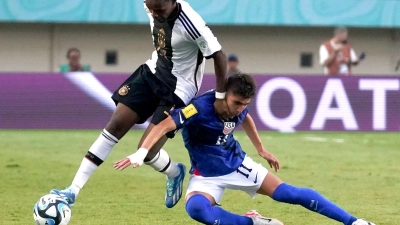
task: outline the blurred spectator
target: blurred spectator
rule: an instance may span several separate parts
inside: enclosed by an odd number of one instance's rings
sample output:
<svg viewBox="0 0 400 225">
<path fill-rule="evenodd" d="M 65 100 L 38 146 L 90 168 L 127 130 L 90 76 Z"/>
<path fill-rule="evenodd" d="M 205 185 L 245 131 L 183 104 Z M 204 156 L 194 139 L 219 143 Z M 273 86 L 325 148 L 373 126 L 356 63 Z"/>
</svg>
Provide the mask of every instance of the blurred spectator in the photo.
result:
<svg viewBox="0 0 400 225">
<path fill-rule="evenodd" d="M 237 73 L 240 73 L 240 70 L 238 68 L 239 61 L 237 56 L 233 54 L 232 54 L 228 56 L 228 69 L 227 73 L 229 77 L 230 76 Z"/>
<path fill-rule="evenodd" d="M 357 65 L 365 56 L 364 52 L 358 57 L 348 41 L 348 31 L 346 27 L 338 27 L 334 30 L 334 34 L 333 38 L 323 43 L 320 47 L 319 53 L 320 57 L 320 63 L 324 68 L 324 74 L 331 75 L 337 75 L 342 74 L 347 75 L 351 75 L 351 65 Z"/>
<path fill-rule="evenodd" d="M 80 50 L 76 48 L 72 48 L 68 49 L 66 56 L 68 60 L 68 64 L 64 64 L 60 66 L 61 73 L 62 72 L 67 72 L 86 71 L 90 71 L 90 66 L 88 65 L 82 65 L 80 62 L 80 56 L 81 58 Z"/>
</svg>

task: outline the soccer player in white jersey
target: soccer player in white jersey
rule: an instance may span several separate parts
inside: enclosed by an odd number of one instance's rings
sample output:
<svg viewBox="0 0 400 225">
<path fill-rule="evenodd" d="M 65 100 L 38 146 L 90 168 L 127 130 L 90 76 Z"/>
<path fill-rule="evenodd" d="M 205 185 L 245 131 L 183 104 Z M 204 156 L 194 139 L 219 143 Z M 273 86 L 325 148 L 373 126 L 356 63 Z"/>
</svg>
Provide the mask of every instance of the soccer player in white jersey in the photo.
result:
<svg viewBox="0 0 400 225">
<path fill-rule="evenodd" d="M 189 103 L 197 93 L 201 85 L 204 71 L 205 59 L 213 58 L 216 77 L 216 96 L 215 107 L 221 118 L 233 117 L 229 113 L 224 99 L 225 93 L 227 60 L 221 46 L 203 19 L 192 9 L 188 3 L 182 0 L 144 0 L 144 7 L 150 19 L 150 27 L 155 49 L 150 59 L 136 70 L 114 93 L 112 97 L 116 104 L 116 108 L 110 120 L 98 138 L 90 148 L 83 160 L 70 186 L 63 190 L 52 189 L 50 193 L 61 195 L 68 200 L 69 204 L 73 205 L 78 194 L 90 177 L 108 156 L 113 148 L 118 142 L 131 128 L 135 124 L 142 124 L 152 115 L 151 122 L 142 136 L 139 147 L 153 127 L 166 118 L 165 111 L 175 107 L 182 107 Z M 185 174 L 185 166 L 180 163 L 173 163 L 165 150 L 161 149 L 168 138 L 172 138 L 176 134 L 172 131 L 161 138 L 151 149 L 144 162 L 167 176 L 165 203 L 168 208 L 172 207 L 180 200 L 182 193 L 182 185 Z"/>
<path fill-rule="evenodd" d="M 284 225 L 279 220 L 261 217 L 256 211 L 250 211 L 244 216 L 231 213 L 215 205 L 221 200 L 225 189 L 241 190 L 253 196 L 257 193 L 268 196 L 277 201 L 292 204 L 296 204 L 340 222 L 346 225 L 375 225 L 372 223 L 355 217 L 328 200 L 317 192 L 308 188 L 300 188 L 284 183 L 276 176 L 247 156 L 233 136 L 233 130 L 241 124 L 244 130 L 256 149 L 259 155 L 268 161 L 269 165 L 277 171 L 279 167 L 279 162 L 272 154 L 265 150 L 256 129 L 253 119 L 248 113 L 246 107 L 254 96 L 256 91 L 255 82 L 249 74 L 237 74 L 228 78 L 226 100 L 230 112 L 236 116 L 222 121 L 216 114 L 214 106 L 215 96 L 214 91 L 208 92 L 196 98 L 186 107 L 172 110 L 167 118 L 154 127 L 137 152 L 114 164 L 114 168 L 122 170 L 131 165 L 135 167 L 141 165 L 148 151 L 165 133 L 182 128 L 182 135 L 189 154 L 192 167 L 191 172 L 192 176 L 189 183 L 186 198 L 186 210 L 190 217 L 199 222 L 211 225 Z"/>
</svg>

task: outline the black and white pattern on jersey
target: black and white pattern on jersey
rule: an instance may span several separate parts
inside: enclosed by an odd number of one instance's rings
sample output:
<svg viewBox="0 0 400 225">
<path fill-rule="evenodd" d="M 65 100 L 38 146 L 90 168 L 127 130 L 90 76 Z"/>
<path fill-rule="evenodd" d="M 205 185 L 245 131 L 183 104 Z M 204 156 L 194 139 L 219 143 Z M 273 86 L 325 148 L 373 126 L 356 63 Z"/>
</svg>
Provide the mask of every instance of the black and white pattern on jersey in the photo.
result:
<svg viewBox="0 0 400 225">
<path fill-rule="evenodd" d="M 169 61 L 171 60 L 172 54 L 171 38 L 172 34 L 172 28 L 170 28 L 168 23 L 167 22 L 163 23 L 156 22 L 154 23 L 155 25 L 153 31 L 154 41 L 154 45 L 159 56 Z"/>
<path fill-rule="evenodd" d="M 181 12 L 178 18 L 181 22 L 188 33 L 192 38 L 194 40 L 202 36 L 201 35 L 199 32 L 188 17 L 185 13 L 186 12 L 182 11 Z"/>
<path fill-rule="evenodd" d="M 161 22 L 154 20 L 153 34 L 154 44 L 158 57 L 156 64 L 157 69 L 155 75 L 168 86 L 171 90 L 175 90 L 177 82 L 177 79 L 171 72 L 174 66 L 172 59 L 173 53 L 173 48 L 171 43 L 173 32 L 174 27 L 177 16 L 175 18 L 171 18 L 163 22 Z"/>
</svg>

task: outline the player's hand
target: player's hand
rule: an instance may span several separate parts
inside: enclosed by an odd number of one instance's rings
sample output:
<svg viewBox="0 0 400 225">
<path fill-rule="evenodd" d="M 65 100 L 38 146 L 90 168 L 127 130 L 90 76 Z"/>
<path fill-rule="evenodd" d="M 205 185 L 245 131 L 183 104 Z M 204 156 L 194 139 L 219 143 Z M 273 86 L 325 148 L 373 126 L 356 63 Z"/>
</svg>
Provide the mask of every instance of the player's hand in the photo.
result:
<svg viewBox="0 0 400 225">
<path fill-rule="evenodd" d="M 132 164 L 129 158 L 125 158 L 125 159 L 120 160 L 114 163 L 114 169 L 121 170 L 121 171 L 123 170 Z"/>
<path fill-rule="evenodd" d="M 226 99 L 216 99 L 214 103 L 214 108 L 220 119 L 226 119 L 234 117 L 230 114 L 226 101 L 224 100 Z"/>
<path fill-rule="evenodd" d="M 129 156 L 124 159 L 118 161 L 114 164 L 114 168 L 116 169 L 123 170 L 129 166 L 131 165 L 135 168 L 143 164 L 145 158 L 148 152 L 148 150 L 144 148 L 140 148 L 137 152 Z"/>
<path fill-rule="evenodd" d="M 273 155 L 267 151 L 264 150 L 264 151 L 259 152 L 259 155 L 265 159 L 269 163 L 270 167 L 275 169 L 275 172 L 277 172 L 280 168 L 279 162 L 277 158 Z"/>
</svg>

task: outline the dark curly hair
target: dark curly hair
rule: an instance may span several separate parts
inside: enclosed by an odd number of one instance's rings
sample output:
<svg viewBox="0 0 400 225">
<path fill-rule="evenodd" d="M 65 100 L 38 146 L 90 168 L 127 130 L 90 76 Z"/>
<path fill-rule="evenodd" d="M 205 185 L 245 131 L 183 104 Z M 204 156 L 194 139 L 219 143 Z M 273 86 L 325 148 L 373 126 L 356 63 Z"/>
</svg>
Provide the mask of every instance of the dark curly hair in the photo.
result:
<svg viewBox="0 0 400 225">
<path fill-rule="evenodd" d="M 244 98 L 252 98 L 255 96 L 256 90 L 256 85 L 255 81 L 250 74 L 243 73 L 239 73 L 233 75 L 228 78 L 228 83 L 227 81 L 226 88 L 227 92 L 231 92 L 236 95 L 238 95 Z"/>
</svg>

